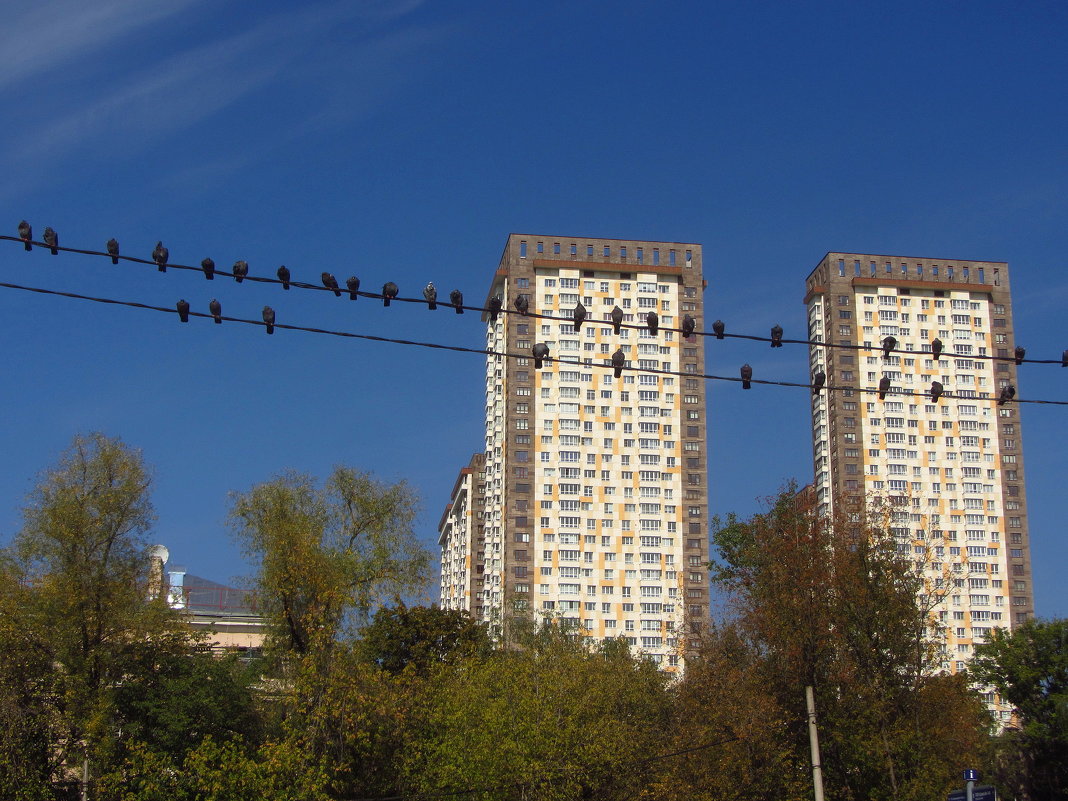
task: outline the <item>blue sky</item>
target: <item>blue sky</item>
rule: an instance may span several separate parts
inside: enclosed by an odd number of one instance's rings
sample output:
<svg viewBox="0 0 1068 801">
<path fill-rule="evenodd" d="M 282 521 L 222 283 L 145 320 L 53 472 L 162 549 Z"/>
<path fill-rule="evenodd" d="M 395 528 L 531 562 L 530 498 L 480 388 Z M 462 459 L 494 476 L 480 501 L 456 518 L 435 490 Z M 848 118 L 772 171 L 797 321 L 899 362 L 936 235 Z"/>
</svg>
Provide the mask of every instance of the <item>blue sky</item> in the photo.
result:
<svg viewBox="0 0 1068 801">
<path fill-rule="evenodd" d="M 1033 358 L 1055 358 L 1068 346 L 1062 315 L 1068 302 L 1068 138 L 1067 6 L 1059 3 L 894 3 L 390 2 L 245 3 L 199 0 L 13 0 L 0 33 L 0 173 L 0 228 L 10 236 L 21 218 L 57 228 L 63 245 L 99 248 L 113 235 L 127 252 L 147 257 L 161 238 L 179 263 L 248 261 L 252 274 L 270 275 L 284 262 L 299 281 L 356 274 L 370 290 L 391 279 L 412 296 L 429 280 L 481 301 L 509 232 L 700 242 L 704 245 L 707 315 L 725 319 L 733 331 L 763 334 L 777 321 L 796 338 L 804 334 L 803 279 L 827 250 L 1010 262 L 1018 338 Z M 482 443 L 483 365 L 478 356 L 410 348 L 196 320 L 184 326 L 168 315 L 0 290 L 0 341 L 5 343 L 0 399 L 0 539 L 15 532 L 32 481 L 79 432 L 102 430 L 140 448 L 155 470 L 156 538 L 194 573 L 225 581 L 248 570 L 225 525 L 229 494 L 291 468 L 322 476 L 340 462 L 413 483 L 424 500 L 419 530 L 429 544 L 457 470 Z M 200 311 L 216 296 L 228 315 L 253 318 L 269 303 L 281 322 L 479 347 L 478 318 L 252 284 L 45 252 L 0 247 L 0 280 L 171 307 L 182 296 Z M 786 481 L 811 477 L 807 392 L 709 383 L 712 510 L 749 513 Z M 1063 434 L 1068 408 L 1028 405 L 1021 410 L 1039 614 L 1068 616 L 1068 545 L 1059 504 L 1068 467 Z M 707 343 L 708 372 L 733 374 L 747 360 L 759 377 L 805 381 L 806 350 L 713 340 Z M 1068 369 L 1022 367 L 1020 397 L 1068 399 Z"/>
</svg>

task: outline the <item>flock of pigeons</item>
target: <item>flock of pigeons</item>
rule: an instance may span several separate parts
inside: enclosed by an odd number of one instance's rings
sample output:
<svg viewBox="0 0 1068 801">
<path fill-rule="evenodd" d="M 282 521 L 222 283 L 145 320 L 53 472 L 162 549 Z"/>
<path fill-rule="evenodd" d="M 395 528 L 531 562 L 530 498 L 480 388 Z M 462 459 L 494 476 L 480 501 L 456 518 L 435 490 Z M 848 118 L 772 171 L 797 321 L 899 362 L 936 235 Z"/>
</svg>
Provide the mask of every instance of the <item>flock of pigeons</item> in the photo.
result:
<svg viewBox="0 0 1068 801">
<path fill-rule="evenodd" d="M 169 251 L 160 240 L 152 252 L 152 259 L 160 272 L 166 272 L 169 259 Z M 32 226 L 24 219 L 18 225 L 18 234 L 28 252 L 33 249 Z M 542 342 L 532 346 L 535 369 L 541 369 L 549 355 L 549 347 Z M 51 227 L 45 227 L 42 240 L 53 256 L 58 254 L 58 233 Z M 343 290 L 334 275 L 325 271 L 321 275 L 322 285 L 340 298 Z M 391 281 L 384 284 L 380 296 L 385 307 L 398 297 L 399 287 Z M 422 291 L 429 310 L 437 309 L 439 293 L 431 281 Z M 626 356 L 620 348 L 610 357 L 615 377 L 620 377 L 625 366 Z M 486 311 L 494 323 L 503 309 L 502 297 L 490 297 Z M 230 274 L 240 284 L 248 275 L 249 267 L 247 261 L 237 260 Z M 262 317 L 268 334 L 274 334 L 276 315 L 271 306 L 263 306 Z M 580 301 L 573 312 L 573 324 L 577 332 L 588 318 L 588 311 Z M 356 300 L 360 292 L 360 278 L 350 275 L 345 284 L 350 300 Z M 463 293 L 455 288 L 449 295 L 450 304 L 458 314 L 464 314 Z M 696 320 L 687 313 L 683 318 L 680 331 L 685 338 L 691 337 L 696 329 Z M 747 363 L 740 368 L 742 389 L 750 390 L 754 369 Z M 289 290 L 292 283 L 290 270 L 283 264 L 275 274 L 285 290 Z M 827 374 L 822 369 L 813 375 L 812 390 L 815 395 L 826 386 Z M 215 280 L 216 266 L 212 258 L 204 258 L 200 264 L 207 280 Z M 646 328 L 654 335 L 659 331 L 659 317 L 654 310 L 645 315 Z M 216 324 L 222 324 L 222 305 L 216 298 L 209 302 L 209 311 Z M 525 293 L 515 297 L 514 305 L 519 314 L 529 314 L 529 298 Z M 118 264 L 120 253 L 119 242 L 113 238 L 106 243 L 106 249 L 114 264 Z M 620 331 L 624 317 L 624 311 L 616 305 L 610 316 L 616 335 Z M 771 347 L 782 347 L 784 331 L 779 324 L 771 328 Z M 884 359 L 888 359 L 898 344 L 896 337 L 887 336 L 882 341 Z M 190 304 L 182 298 L 176 305 L 181 323 L 189 321 Z M 997 405 L 1002 405 L 1016 396 L 1015 386 L 1007 385 L 1000 393 Z M 891 387 L 891 378 L 884 376 L 878 384 L 879 399 L 884 400 Z M 943 383 L 933 380 L 930 391 L 932 401 L 937 403 L 944 391 Z M 931 341 L 931 351 L 934 361 L 939 359 L 944 347 L 940 339 L 936 338 Z M 711 326 L 717 340 L 725 337 L 725 323 L 717 319 Z M 1014 352 L 1015 363 L 1020 366 L 1027 351 L 1018 345 Z M 1068 366 L 1068 350 L 1066 349 L 1061 366 Z"/>
</svg>

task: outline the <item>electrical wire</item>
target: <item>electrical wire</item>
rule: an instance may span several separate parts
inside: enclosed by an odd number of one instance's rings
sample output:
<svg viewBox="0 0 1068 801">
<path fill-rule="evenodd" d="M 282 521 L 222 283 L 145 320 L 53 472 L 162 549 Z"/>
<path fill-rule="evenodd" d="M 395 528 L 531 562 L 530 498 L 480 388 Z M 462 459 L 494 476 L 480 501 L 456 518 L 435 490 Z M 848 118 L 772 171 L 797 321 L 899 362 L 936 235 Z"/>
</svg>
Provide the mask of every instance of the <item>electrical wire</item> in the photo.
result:
<svg viewBox="0 0 1068 801">
<path fill-rule="evenodd" d="M 47 249 L 82 255 L 102 257 L 155 267 L 163 267 L 202 273 L 202 267 L 169 262 L 160 265 L 154 260 L 81 248 L 74 248 L 30 240 L 28 244 Z M 385 299 L 383 294 L 359 290 L 354 292 L 342 287 L 336 289 L 322 285 L 290 280 L 284 282 L 280 279 L 266 276 L 241 275 L 242 281 L 272 284 L 282 284 L 300 289 L 346 293 L 371 299 Z M 881 344 L 870 345 L 797 339 L 781 338 L 780 343 L 873 352 L 883 351 Z M 1064 359 L 1017 359 L 1013 356 L 975 355 L 961 355 L 943 351 L 942 358 L 956 358 L 1019 363 L 1063 365 Z M 530 311 L 524 312 L 503 305 L 496 313 L 509 315 L 514 314 L 533 319 L 555 321 L 566 325 L 573 323 L 573 317 L 552 315 Z M 745 340 L 772 343 L 772 337 L 724 332 L 720 335 L 710 331 L 694 331 L 693 336 Z M 490 314 L 493 310 L 479 306 L 456 304 L 437 299 L 436 306 Z M 429 301 L 423 298 L 397 296 L 390 298 L 391 302 L 409 303 L 429 305 Z M 619 327 L 638 330 L 647 330 L 647 324 L 624 322 Z M 15 236 L 0 235 L 0 240 L 26 245 L 28 241 Z M 236 278 L 235 274 L 215 267 L 212 274 L 228 278 Z M 612 324 L 610 320 L 587 319 L 586 325 Z M 659 330 L 683 333 L 680 327 L 658 326 Z M 895 351 L 895 353 L 931 354 L 927 351 Z"/>
<path fill-rule="evenodd" d="M 276 329 L 291 330 L 347 338 L 506 358 L 531 359 L 531 353 L 501 351 L 387 337 L 281 323 L 276 321 L 270 324 Z M 873 388 L 833 385 L 828 384 L 818 388 L 814 384 L 753 378 L 748 379 L 704 373 L 694 373 L 646 367 L 625 366 L 623 369 L 630 373 L 662 375 L 685 378 L 755 384 L 809 389 L 813 391 L 844 391 L 866 394 L 879 394 L 881 390 Z M 1 282 L 0 287 L 15 290 L 174 314 L 178 314 L 177 308 L 163 307 L 131 301 L 119 300 Z M 601 367 L 613 369 L 610 362 L 604 361 L 598 364 L 587 364 L 578 357 L 547 357 L 547 361 L 584 368 Z M 1007 402 L 1068 406 L 1068 401 L 1015 398 Z M 267 327 L 266 321 L 219 315 L 223 321 Z M 886 394 L 916 398 L 925 397 L 925 393 L 915 393 L 909 388 L 892 387 Z M 992 397 L 972 397 L 944 391 L 940 397 L 972 401 L 999 400 Z M 189 317 L 215 319 L 213 314 L 188 310 Z"/>
</svg>

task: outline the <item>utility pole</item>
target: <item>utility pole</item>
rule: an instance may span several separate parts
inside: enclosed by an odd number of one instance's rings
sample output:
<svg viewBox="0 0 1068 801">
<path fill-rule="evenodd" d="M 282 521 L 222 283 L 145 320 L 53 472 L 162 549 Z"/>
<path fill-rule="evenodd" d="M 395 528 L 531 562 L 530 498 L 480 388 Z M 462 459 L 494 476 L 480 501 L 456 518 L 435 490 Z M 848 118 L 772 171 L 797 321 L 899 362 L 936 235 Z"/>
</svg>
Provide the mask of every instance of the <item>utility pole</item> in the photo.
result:
<svg viewBox="0 0 1068 801">
<path fill-rule="evenodd" d="M 814 791 L 814 801 L 824 801 L 821 763 L 817 729 L 817 724 L 813 688 L 810 684 L 805 689 L 812 767 Z"/>
</svg>

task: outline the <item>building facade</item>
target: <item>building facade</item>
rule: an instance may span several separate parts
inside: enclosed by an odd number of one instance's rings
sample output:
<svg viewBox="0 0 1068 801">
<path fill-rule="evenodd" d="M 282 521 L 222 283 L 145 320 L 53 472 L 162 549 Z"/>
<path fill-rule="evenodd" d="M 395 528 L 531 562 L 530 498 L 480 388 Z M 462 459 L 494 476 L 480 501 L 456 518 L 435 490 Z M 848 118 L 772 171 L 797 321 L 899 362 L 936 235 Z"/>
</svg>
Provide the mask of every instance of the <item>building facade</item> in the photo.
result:
<svg viewBox="0 0 1068 801">
<path fill-rule="evenodd" d="M 441 557 L 440 604 L 443 609 L 465 609 L 481 620 L 483 613 L 481 592 L 485 558 L 484 525 L 485 454 L 475 453 L 467 467 L 462 468 L 454 484 L 450 499 L 438 524 Z"/>
<path fill-rule="evenodd" d="M 495 628 L 512 611 L 561 619 L 593 638 L 625 637 L 631 645 L 669 668 L 678 664 L 683 633 L 700 627 L 708 613 L 706 421 L 703 348 L 694 336 L 684 338 L 679 330 L 684 314 L 701 321 L 703 312 L 702 252 L 697 244 L 542 236 L 511 234 L 486 299 L 500 298 L 506 313 L 485 316 L 488 357 L 486 365 L 484 495 L 480 535 L 473 539 L 475 578 L 468 607 Z M 610 358 L 622 349 L 627 365 L 616 378 Z M 533 347 L 546 344 L 550 357 L 537 369 Z M 456 520 L 443 517 L 442 541 L 450 543 Z M 576 327 L 573 313 L 580 302 L 589 316 Z M 610 317 L 618 305 L 623 324 L 617 334 Z M 650 311 L 658 316 L 658 331 L 647 325 Z M 516 302 L 522 295 L 527 314 L 517 312 Z"/>
<path fill-rule="evenodd" d="M 889 500 L 892 530 L 900 551 L 910 553 L 925 576 L 929 602 L 945 630 L 942 668 L 956 672 L 963 668 L 973 649 L 996 627 L 1013 627 L 1034 615 L 1020 418 L 1015 403 L 997 404 L 1003 388 L 1017 384 L 1008 265 L 1002 262 L 982 262 L 829 252 L 807 278 L 806 295 L 810 341 L 854 346 L 849 348 L 810 346 L 811 374 L 824 370 L 831 390 L 812 395 L 814 494 L 819 512 L 848 514 L 875 497 Z M 875 390 L 885 376 L 892 384 L 884 400 L 860 389 Z M 953 396 L 933 401 L 929 391 L 936 380 Z M 897 342 L 885 356 L 883 343 L 888 336 Z M 931 349 L 936 338 L 944 347 L 938 359 Z"/>
</svg>

